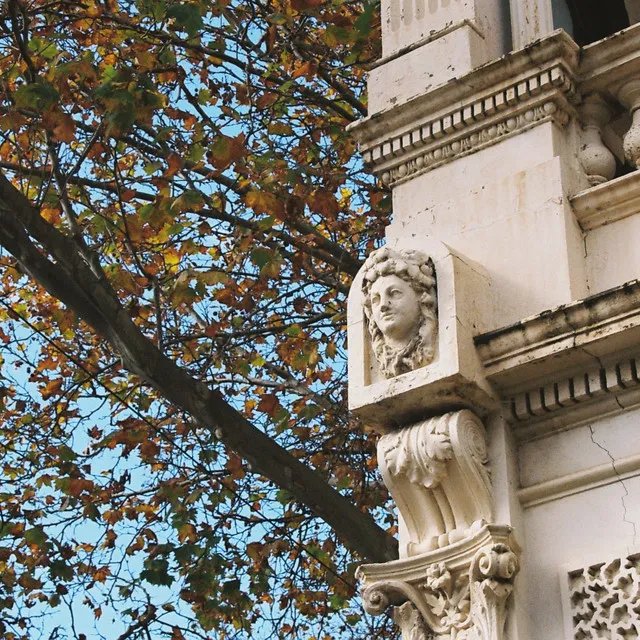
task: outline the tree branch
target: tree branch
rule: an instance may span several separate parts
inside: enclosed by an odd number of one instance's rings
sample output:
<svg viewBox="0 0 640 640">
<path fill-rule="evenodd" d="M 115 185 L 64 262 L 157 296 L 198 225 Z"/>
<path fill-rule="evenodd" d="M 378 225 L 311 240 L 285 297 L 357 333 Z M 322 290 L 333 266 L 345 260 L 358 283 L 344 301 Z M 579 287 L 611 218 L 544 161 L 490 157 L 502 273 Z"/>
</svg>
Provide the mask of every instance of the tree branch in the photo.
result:
<svg viewBox="0 0 640 640">
<path fill-rule="evenodd" d="M 220 393 L 194 378 L 159 350 L 135 325 L 107 281 L 97 278 L 83 259 L 75 243 L 43 219 L 27 199 L 0 173 L 0 244 L 16 257 L 22 270 L 72 310 L 97 332 L 106 339 L 122 358 L 123 366 L 195 419 L 198 424 L 209 430 L 232 450 L 249 462 L 253 471 L 264 476 L 288 492 L 331 526 L 347 545 L 370 560 L 382 562 L 397 557 L 397 542 L 377 525 L 370 516 L 360 511 L 347 499 L 329 486 L 320 474 L 303 464 L 256 427 L 224 400 Z M 33 243 L 32 238 L 36 239 L 55 262 L 45 256 Z"/>
</svg>

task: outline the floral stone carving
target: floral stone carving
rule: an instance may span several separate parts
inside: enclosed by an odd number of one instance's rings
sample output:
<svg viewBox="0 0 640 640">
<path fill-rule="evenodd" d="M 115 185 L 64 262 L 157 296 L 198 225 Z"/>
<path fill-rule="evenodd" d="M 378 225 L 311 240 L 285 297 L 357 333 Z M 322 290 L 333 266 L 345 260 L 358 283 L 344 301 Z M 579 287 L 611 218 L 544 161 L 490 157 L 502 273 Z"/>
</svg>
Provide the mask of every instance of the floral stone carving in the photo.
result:
<svg viewBox="0 0 640 640">
<path fill-rule="evenodd" d="M 364 581 L 363 597 L 365 609 L 376 616 L 394 604 L 394 620 L 402 630 L 403 640 L 503 640 L 508 600 L 513 590 L 513 582 L 519 568 L 517 556 L 506 542 L 508 535 L 508 528 L 486 526 L 474 539 L 481 544 L 487 538 L 493 542 L 479 547 L 471 557 L 469 551 L 478 547 L 473 542 L 451 551 L 447 559 L 429 563 L 432 552 L 389 568 L 387 575 L 371 582 L 367 570 L 376 566 L 364 567 L 360 574 Z"/>
<path fill-rule="evenodd" d="M 437 330 L 435 276 L 432 262 L 429 257 L 418 251 L 397 251 L 383 246 L 369 255 L 363 267 L 364 271 L 362 286 L 364 297 L 364 310 L 374 353 L 383 374 L 388 378 L 428 365 L 434 358 Z"/>
<path fill-rule="evenodd" d="M 481 422 L 469 409 L 426 420 L 385 435 L 378 442 L 378 458 L 381 474 L 398 507 L 400 518 L 400 557 L 414 555 L 448 545 L 469 536 L 486 522 L 491 521 L 492 506 L 490 476 L 487 467 L 488 457 L 484 428 Z"/>
</svg>

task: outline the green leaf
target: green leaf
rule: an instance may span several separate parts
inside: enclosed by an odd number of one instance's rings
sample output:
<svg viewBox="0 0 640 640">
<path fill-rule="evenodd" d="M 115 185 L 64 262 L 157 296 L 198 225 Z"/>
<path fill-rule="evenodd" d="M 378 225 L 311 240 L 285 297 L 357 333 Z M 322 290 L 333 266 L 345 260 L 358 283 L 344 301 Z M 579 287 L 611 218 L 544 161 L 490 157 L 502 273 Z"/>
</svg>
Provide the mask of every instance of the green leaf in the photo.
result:
<svg viewBox="0 0 640 640">
<path fill-rule="evenodd" d="M 37 83 L 21 85 L 15 92 L 14 97 L 17 107 L 33 109 L 44 111 L 49 107 L 57 103 L 59 99 L 59 95 L 56 89 L 49 83 L 43 80 L 39 79 Z"/>
<path fill-rule="evenodd" d="M 268 249 L 260 248 L 256 248 L 250 253 L 251 260 L 257 267 L 261 269 L 265 267 L 273 258 L 273 251 Z"/>
<path fill-rule="evenodd" d="M 161 22 L 167 13 L 166 4 L 166 0 L 136 0 L 135 5 L 140 13 L 154 18 L 156 22 Z"/>
<path fill-rule="evenodd" d="M 186 32 L 189 37 L 191 38 L 198 34 L 199 30 L 203 27 L 203 20 L 199 8 L 192 4 L 180 4 L 168 8 L 166 14 L 168 18 L 173 18 L 177 27 Z"/>
<path fill-rule="evenodd" d="M 141 572 L 140 577 L 151 584 L 162 586 L 170 586 L 174 582 L 174 578 L 168 572 L 169 565 L 167 561 L 161 558 L 155 558 L 150 560 L 146 560 L 145 563 L 146 568 Z"/>
<path fill-rule="evenodd" d="M 33 544 L 41 547 L 48 541 L 48 537 L 44 531 L 39 527 L 35 527 L 25 531 L 24 538 L 29 544 Z"/>
</svg>

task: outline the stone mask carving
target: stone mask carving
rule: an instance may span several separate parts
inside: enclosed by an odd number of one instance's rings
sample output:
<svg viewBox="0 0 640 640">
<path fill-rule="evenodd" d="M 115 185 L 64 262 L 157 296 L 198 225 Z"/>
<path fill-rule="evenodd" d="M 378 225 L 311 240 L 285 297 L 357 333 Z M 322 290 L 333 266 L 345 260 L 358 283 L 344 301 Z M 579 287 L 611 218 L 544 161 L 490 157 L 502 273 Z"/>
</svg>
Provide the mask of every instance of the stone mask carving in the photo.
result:
<svg viewBox="0 0 640 640">
<path fill-rule="evenodd" d="M 365 263 L 362 289 L 364 296 L 364 309 L 374 352 L 382 373 L 388 378 L 425 366 L 433 360 L 437 330 L 435 276 L 430 258 L 419 251 L 396 251 L 385 246 L 370 254 Z"/>
</svg>

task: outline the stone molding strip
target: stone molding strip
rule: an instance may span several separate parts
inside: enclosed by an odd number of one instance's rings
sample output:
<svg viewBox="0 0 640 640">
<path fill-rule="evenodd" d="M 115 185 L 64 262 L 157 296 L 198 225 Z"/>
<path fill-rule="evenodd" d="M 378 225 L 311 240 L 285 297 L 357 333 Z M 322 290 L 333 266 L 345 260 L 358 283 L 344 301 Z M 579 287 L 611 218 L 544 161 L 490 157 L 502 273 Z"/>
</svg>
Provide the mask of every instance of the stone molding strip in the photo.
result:
<svg viewBox="0 0 640 640">
<path fill-rule="evenodd" d="M 424 121 L 408 131 L 385 140 L 363 150 L 364 159 L 388 186 L 398 184 L 417 174 L 424 173 L 452 160 L 477 151 L 510 136 L 550 120 L 564 127 L 573 111 L 566 94 L 573 92 L 573 83 L 570 75 L 561 63 L 522 78 L 513 84 L 493 91 L 464 104 L 455 110 L 437 118 Z"/>
<path fill-rule="evenodd" d="M 640 454 L 637 454 L 560 477 L 518 490 L 518 497 L 521 504 L 525 509 L 560 499 L 565 497 L 624 480 L 640 475 Z"/>
<path fill-rule="evenodd" d="M 637 171 L 583 191 L 571 198 L 570 202 L 581 228 L 586 231 L 610 224 L 640 212 L 640 175 Z"/>
<path fill-rule="evenodd" d="M 485 368 L 485 373 L 492 382 L 502 374 L 509 375 L 510 386 L 515 383 L 514 368 L 527 365 L 578 347 L 583 347 L 640 326 L 640 280 L 632 280 L 622 285 L 571 303 L 554 308 L 505 327 L 476 336 L 474 340 L 478 353 Z"/>
</svg>

